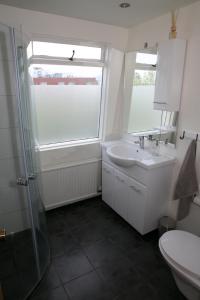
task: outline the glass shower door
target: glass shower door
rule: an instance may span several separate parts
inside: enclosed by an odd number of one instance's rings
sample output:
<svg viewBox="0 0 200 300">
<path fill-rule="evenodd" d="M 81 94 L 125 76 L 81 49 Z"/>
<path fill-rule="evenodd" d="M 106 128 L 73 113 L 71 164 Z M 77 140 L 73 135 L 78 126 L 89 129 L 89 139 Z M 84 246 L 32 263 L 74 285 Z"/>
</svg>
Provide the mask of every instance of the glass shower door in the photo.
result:
<svg viewBox="0 0 200 300">
<path fill-rule="evenodd" d="M 0 236 L 0 299 L 3 292 L 4 300 L 25 300 L 30 294 L 38 283 L 46 269 L 49 261 L 49 251 L 43 206 L 40 195 L 39 180 L 40 173 L 37 157 L 39 152 L 35 142 L 35 136 L 32 118 L 32 104 L 29 89 L 29 80 L 27 68 L 26 51 L 26 42 L 21 32 L 0 23 L 0 131 L 0 230 L 6 229 L 6 236 Z"/>
<path fill-rule="evenodd" d="M 39 148 L 36 142 L 37 132 L 35 123 L 32 114 L 34 107 L 33 99 L 31 98 L 30 87 L 30 81 L 28 72 L 27 51 L 28 40 L 25 37 L 23 33 L 13 30 L 13 41 L 14 45 L 13 47 L 15 52 L 16 68 L 19 96 L 19 110 L 21 122 L 21 131 L 24 155 L 25 165 L 26 170 L 24 179 L 27 184 L 27 190 L 30 209 L 30 215 L 32 222 L 32 233 L 35 244 L 35 249 L 36 261 L 39 280 L 45 271 L 48 264 L 50 255 L 47 235 L 47 231 L 43 204 L 41 198 L 40 170 L 39 157 Z"/>
<path fill-rule="evenodd" d="M 16 81 L 14 69 L 14 63 L 11 40 L 11 29 L 4 24 L 0 24 L 0 117 L 0 210 L 0 229 L 5 229 L 6 233 L 5 237 L 2 236 L 0 240 L 0 293 L 3 293 L 5 300 L 10 300 L 15 299 L 20 300 L 25 299 L 31 288 L 38 280 L 38 272 L 37 263 L 32 235 L 32 225 L 30 219 L 29 209 L 26 190 L 16 184 L 16 178 L 23 174 L 25 169 L 22 151 L 21 142 L 19 138 L 19 127 L 15 85 Z"/>
</svg>

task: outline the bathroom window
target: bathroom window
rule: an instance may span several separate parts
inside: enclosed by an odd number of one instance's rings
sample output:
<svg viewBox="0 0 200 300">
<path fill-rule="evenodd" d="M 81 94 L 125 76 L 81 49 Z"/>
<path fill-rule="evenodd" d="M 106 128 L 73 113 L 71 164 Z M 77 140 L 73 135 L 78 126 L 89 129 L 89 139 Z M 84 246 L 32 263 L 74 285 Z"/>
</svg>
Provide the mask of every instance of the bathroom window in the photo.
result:
<svg viewBox="0 0 200 300">
<path fill-rule="evenodd" d="M 31 87 L 35 103 L 38 132 L 38 138 L 40 146 L 80 140 L 92 139 L 100 137 L 101 121 L 101 106 L 102 84 L 104 64 L 104 52 L 102 48 L 98 47 L 91 47 L 79 45 L 74 45 L 40 42 L 34 41 L 27 49 L 30 62 L 29 72 L 32 79 L 32 85 Z"/>
<path fill-rule="evenodd" d="M 153 109 L 153 101 L 155 84 L 156 72 L 156 67 L 157 55 L 154 53 L 150 53 L 142 51 L 136 53 L 136 58 L 135 63 L 134 74 L 132 84 L 131 104 L 130 108 L 128 129 L 128 133 L 133 133 L 150 131 L 159 128 L 161 119 L 161 112 Z M 134 61 L 133 66 L 134 68 Z"/>
<path fill-rule="evenodd" d="M 157 56 L 156 54 L 146 53 L 138 52 L 136 55 L 136 64 L 142 64 L 150 66 L 151 65 L 155 65 L 157 61 Z"/>
<path fill-rule="evenodd" d="M 154 128 L 159 128 L 161 119 L 161 115 L 160 111 L 153 110 L 153 99 L 154 95 L 155 81 L 156 71 L 154 70 L 143 69 L 143 70 L 139 69 L 135 69 L 134 73 L 133 84 L 131 99 L 131 103 L 128 129 L 129 133 L 135 133 L 143 131 L 148 131 L 156 129 Z"/>
<path fill-rule="evenodd" d="M 28 56 L 34 56 L 34 57 L 38 56 L 64 58 L 70 58 L 72 55 L 74 50 L 75 54 L 74 55 L 74 60 L 80 59 L 91 60 L 95 60 L 99 61 L 103 59 L 102 58 L 103 53 L 102 48 L 98 47 L 85 46 L 81 45 L 62 44 L 58 43 L 43 42 L 37 41 L 33 41 L 29 46 L 27 50 L 28 50 Z"/>
</svg>

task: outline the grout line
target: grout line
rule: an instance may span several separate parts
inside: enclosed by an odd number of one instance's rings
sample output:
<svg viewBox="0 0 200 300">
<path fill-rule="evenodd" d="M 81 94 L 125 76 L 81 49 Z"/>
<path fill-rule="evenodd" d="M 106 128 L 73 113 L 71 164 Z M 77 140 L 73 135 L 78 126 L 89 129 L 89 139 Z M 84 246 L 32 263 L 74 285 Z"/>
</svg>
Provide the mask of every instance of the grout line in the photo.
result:
<svg viewBox="0 0 200 300">
<path fill-rule="evenodd" d="M 90 271 L 89 271 L 81 275 L 77 276 L 72 279 L 65 282 L 62 282 L 61 280 L 61 284 L 64 285 L 65 285 L 77 279 L 85 276 L 95 271 L 96 270 L 92 270 Z"/>
</svg>

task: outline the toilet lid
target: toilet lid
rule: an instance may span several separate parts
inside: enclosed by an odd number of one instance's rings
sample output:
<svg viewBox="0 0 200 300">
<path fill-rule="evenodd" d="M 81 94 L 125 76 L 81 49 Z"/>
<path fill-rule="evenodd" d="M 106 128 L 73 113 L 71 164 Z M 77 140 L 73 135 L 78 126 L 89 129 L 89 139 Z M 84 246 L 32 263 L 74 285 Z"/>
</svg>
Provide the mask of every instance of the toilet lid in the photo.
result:
<svg viewBox="0 0 200 300">
<path fill-rule="evenodd" d="M 165 253 L 169 256 L 169 258 L 183 270 L 200 279 L 200 238 L 188 232 L 177 230 L 173 230 L 165 233 L 160 239 L 160 244 Z"/>
</svg>

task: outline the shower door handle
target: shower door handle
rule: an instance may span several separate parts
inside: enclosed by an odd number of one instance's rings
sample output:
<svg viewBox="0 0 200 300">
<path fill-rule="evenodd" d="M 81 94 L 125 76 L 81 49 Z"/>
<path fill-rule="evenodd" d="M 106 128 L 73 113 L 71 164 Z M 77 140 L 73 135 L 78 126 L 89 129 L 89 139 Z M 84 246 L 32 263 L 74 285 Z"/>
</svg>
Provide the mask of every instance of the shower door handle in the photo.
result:
<svg viewBox="0 0 200 300">
<path fill-rule="evenodd" d="M 35 180 L 36 178 L 36 174 L 32 173 L 28 175 L 28 179 L 31 180 Z"/>
<path fill-rule="evenodd" d="M 21 177 L 17 178 L 16 183 L 18 184 L 16 185 L 24 186 L 28 186 L 29 182 L 29 180 L 35 180 L 36 178 L 36 174 L 33 173 L 29 174 L 28 179 L 24 178 L 26 177 Z"/>
<path fill-rule="evenodd" d="M 17 185 L 24 186 L 28 186 L 29 183 L 27 179 L 23 177 L 19 177 L 19 179 L 18 177 L 16 181 Z"/>
</svg>

